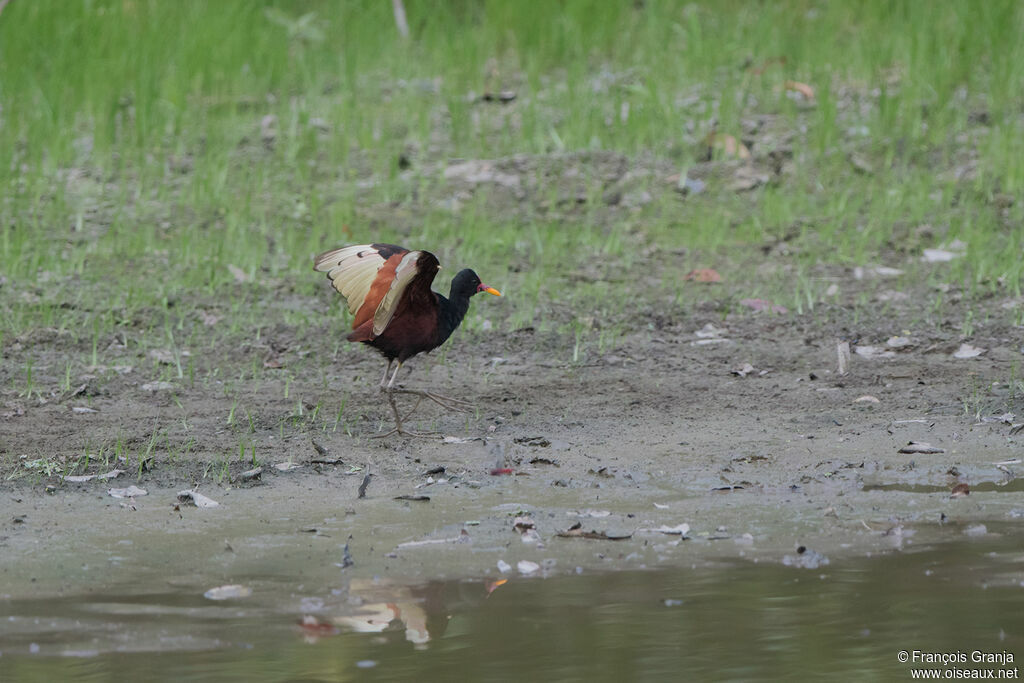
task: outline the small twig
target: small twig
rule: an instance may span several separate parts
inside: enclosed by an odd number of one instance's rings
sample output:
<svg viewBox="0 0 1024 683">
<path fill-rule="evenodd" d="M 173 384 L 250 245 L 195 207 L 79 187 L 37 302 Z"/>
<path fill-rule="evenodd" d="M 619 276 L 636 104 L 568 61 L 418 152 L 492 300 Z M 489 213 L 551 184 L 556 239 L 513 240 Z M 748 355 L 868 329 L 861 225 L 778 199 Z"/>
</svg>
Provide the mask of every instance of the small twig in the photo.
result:
<svg viewBox="0 0 1024 683">
<path fill-rule="evenodd" d="M 842 341 L 837 343 L 837 351 L 838 363 L 837 374 L 840 376 L 848 375 L 851 355 L 849 341 Z"/>
<path fill-rule="evenodd" d="M 370 482 L 371 474 L 369 471 L 369 467 L 367 465 L 367 470 L 361 483 L 358 489 L 358 498 L 361 499 L 365 497 L 366 491 Z"/>
</svg>

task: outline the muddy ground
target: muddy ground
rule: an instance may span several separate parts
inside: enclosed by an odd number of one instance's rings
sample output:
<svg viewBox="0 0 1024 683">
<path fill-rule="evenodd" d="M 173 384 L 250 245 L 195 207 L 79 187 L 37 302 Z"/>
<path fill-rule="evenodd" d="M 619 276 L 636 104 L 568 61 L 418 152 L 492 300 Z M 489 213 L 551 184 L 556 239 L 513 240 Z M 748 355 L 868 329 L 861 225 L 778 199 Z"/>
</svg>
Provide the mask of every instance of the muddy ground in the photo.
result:
<svg viewBox="0 0 1024 683">
<path fill-rule="evenodd" d="M 409 362 L 406 387 L 429 386 L 474 401 L 480 409 L 468 417 L 421 405 L 414 426 L 442 431 L 443 439 L 368 438 L 388 427 L 389 411 L 375 386 L 382 363 L 368 349 L 344 347 L 322 364 L 298 367 L 286 395 L 273 379 L 236 384 L 254 421 L 246 430 L 246 455 L 239 457 L 239 428 L 225 425 L 232 403 L 218 382 L 151 390 L 139 371 L 102 370 L 102 389 L 87 396 L 90 372 L 80 393 L 45 401 L 7 397 L 3 437 L 6 453 L 50 451 L 55 463 L 79 459 L 83 445 L 120 435 L 127 458 L 80 464 L 78 475 L 127 470 L 114 479 L 77 483 L 16 461 L 3 488 L 0 564 L 7 594 L 45 593 L 110 582 L 201 576 L 223 583 L 286 570 L 316 576 L 336 571 L 348 542 L 353 575 L 414 578 L 498 575 L 500 562 L 534 561 L 545 574 L 588 568 L 687 566 L 738 558 L 815 565 L 848 557 L 997 532 L 1024 516 L 1020 466 L 1023 440 L 1006 382 L 1021 354 L 1019 329 L 982 325 L 970 342 L 985 352 L 973 358 L 954 358 L 961 343 L 954 326 L 914 330 L 911 310 L 847 329 L 847 310 L 825 306 L 811 315 L 717 312 L 712 301 L 704 314 L 657 321 L 584 364 L 566 364 L 566 339 L 525 329 L 510 333 L 465 333 L 454 339 L 443 363 L 431 356 Z M 287 420 L 299 401 L 333 416 L 343 387 L 348 393 L 343 426 L 333 430 L 314 420 Z M 144 450 L 158 425 L 167 444 L 181 439 L 186 422 L 197 453 L 170 457 L 165 446 Z M 220 506 L 200 509 L 176 501 L 177 491 L 195 487 Z M 854 341 L 848 375 L 837 375 L 837 340 Z M 898 451 L 910 442 L 926 442 L 941 452 L 906 454 Z M 113 498 L 108 488 L 145 488 L 146 496 Z M 253 443 L 261 476 L 245 481 Z M 855 350 L 868 345 L 892 357 L 866 357 Z M 368 470 L 371 476 L 362 499 L 357 494 Z M 558 535 L 594 531 L 597 538 Z M 294 337 L 279 346 L 302 348 Z M 951 495 L 962 482 L 970 494 Z"/>
</svg>

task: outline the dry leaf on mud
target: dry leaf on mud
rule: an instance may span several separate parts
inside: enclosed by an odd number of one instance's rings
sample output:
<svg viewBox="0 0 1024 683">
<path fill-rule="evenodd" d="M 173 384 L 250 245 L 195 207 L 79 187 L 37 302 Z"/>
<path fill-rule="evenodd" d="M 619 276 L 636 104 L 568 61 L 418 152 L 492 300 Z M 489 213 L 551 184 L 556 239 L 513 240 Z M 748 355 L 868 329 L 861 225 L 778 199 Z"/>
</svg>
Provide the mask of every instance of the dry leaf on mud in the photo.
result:
<svg viewBox="0 0 1024 683">
<path fill-rule="evenodd" d="M 984 423 L 997 423 L 1013 425 L 1016 415 L 1010 412 L 1006 412 L 999 415 L 981 417 L 979 424 Z"/>
<path fill-rule="evenodd" d="M 530 574 L 534 573 L 540 569 L 540 565 L 532 561 L 522 560 L 517 563 L 517 569 L 520 573 L 525 574 Z"/>
<path fill-rule="evenodd" d="M 497 569 L 502 573 L 506 573 L 511 571 L 512 567 L 508 563 L 503 560 L 499 559 L 497 562 Z"/>
<path fill-rule="evenodd" d="M 708 268 L 690 270 L 688 274 L 684 276 L 684 280 L 702 283 L 717 283 L 722 281 L 722 277 L 716 270 Z"/>
<path fill-rule="evenodd" d="M 248 283 L 252 278 L 240 268 L 232 264 L 228 264 L 227 268 L 237 283 Z"/>
<path fill-rule="evenodd" d="M 923 249 L 922 261 L 932 263 L 948 262 L 956 258 L 959 255 L 943 249 Z"/>
<path fill-rule="evenodd" d="M 263 471 L 263 467 L 257 467 L 241 472 L 239 477 L 242 482 L 254 481 L 260 479 Z"/>
<path fill-rule="evenodd" d="M 952 354 L 954 358 L 961 359 L 967 359 L 976 357 L 986 352 L 986 349 L 975 347 L 967 343 L 962 343 L 958 349 Z"/>
<path fill-rule="evenodd" d="M 125 470 L 115 469 L 105 473 L 96 475 L 74 475 L 65 477 L 63 481 L 75 483 L 82 483 L 90 481 L 94 479 L 103 480 L 115 478 L 124 473 Z"/>
<path fill-rule="evenodd" d="M 573 538 L 581 538 L 597 540 L 610 540 L 614 541 L 621 540 L 625 540 L 631 538 L 633 534 L 609 534 L 608 532 L 595 530 L 583 531 L 581 522 L 577 522 L 565 531 L 558 532 L 556 535 L 560 537 Z"/>
<path fill-rule="evenodd" d="M 291 462 L 284 462 L 273 465 L 275 469 L 282 472 L 286 472 L 302 467 L 302 465 L 297 463 Z"/>
<path fill-rule="evenodd" d="M 464 160 L 451 163 L 443 172 L 444 180 L 452 180 L 461 181 L 474 186 L 483 183 L 491 183 L 511 189 L 519 189 L 521 182 L 520 176 L 510 173 L 506 173 L 497 169 L 494 162 L 485 160 Z"/>
<path fill-rule="evenodd" d="M 970 490 L 968 484 L 964 483 L 958 483 L 952 488 L 951 493 L 951 498 L 960 498 L 968 496 L 970 494 Z"/>
<path fill-rule="evenodd" d="M 921 260 L 927 263 L 937 263 L 948 262 L 965 255 L 967 248 L 967 244 L 960 240 L 956 239 L 940 248 L 930 249 L 924 249 L 922 255 Z"/>
<path fill-rule="evenodd" d="M 469 542 L 470 538 L 467 532 L 463 529 L 459 536 L 443 538 L 404 542 L 397 545 L 396 549 L 403 549 L 433 545 L 438 545 L 454 543 L 464 543 Z"/>
<path fill-rule="evenodd" d="M 706 183 L 702 180 L 677 173 L 666 176 L 666 182 L 673 186 L 674 190 L 684 195 L 696 195 L 702 193 L 706 188 Z"/>
<path fill-rule="evenodd" d="M 440 443 L 451 444 L 457 444 L 468 443 L 473 441 L 480 440 L 478 437 L 468 437 L 444 436 Z"/>
<path fill-rule="evenodd" d="M 148 352 L 147 356 L 164 365 L 173 365 L 179 362 L 180 358 L 190 357 L 190 352 L 186 350 L 181 350 L 177 357 L 174 351 L 167 349 L 153 349 Z"/>
<path fill-rule="evenodd" d="M 813 87 L 807 84 L 800 82 L 791 80 L 787 80 L 784 84 L 785 89 L 791 91 L 799 93 L 807 100 L 815 100 L 815 92 Z"/>
<path fill-rule="evenodd" d="M 148 495 L 147 491 L 134 485 L 132 485 L 126 488 L 114 488 L 108 489 L 108 493 L 111 497 L 120 498 L 130 498 Z"/>
<path fill-rule="evenodd" d="M 854 278 L 858 280 L 874 276 L 888 278 L 901 276 L 905 272 L 900 269 L 884 266 L 867 266 L 869 267 L 856 266 L 853 271 Z"/>
<path fill-rule="evenodd" d="M 253 592 L 251 588 L 243 585 L 231 584 L 233 585 L 225 585 L 209 589 L 204 593 L 204 597 L 211 600 L 222 600 L 242 598 L 251 596 Z"/>
<path fill-rule="evenodd" d="M 855 350 L 856 354 L 861 357 L 869 359 L 883 359 L 895 357 L 896 353 L 893 351 L 874 346 L 867 345 L 863 346 L 858 345 Z"/>
<path fill-rule="evenodd" d="M 770 179 L 769 175 L 749 165 L 742 165 L 733 172 L 731 180 L 727 185 L 727 189 L 734 192 L 742 192 L 754 189 L 768 183 Z"/>
<path fill-rule="evenodd" d="M 191 504 L 199 508 L 209 508 L 218 507 L 219 503 L 193 490 L 186 490 L 178 492 L 177 497 L 178 501 L 182 503 Z"/>
<path fill-rule="evenodd" d="M 701 339 L 721 339 L 726 332 L 725 329 L 717 327 L 711 323 L 707 323 L 700 329 L 694 332 L 695 336 Z"/>
<path fill-rule="evenodd" d="M 679 535 L 685 539 L 690 530 L 690 526 L 686 523 L 683 523 L 673 527 L 663 525 L 653 530 L 657 532 L 670 535 Z"/>
<path fill-rule="evenodd" d="M 769 311 L 779 314 L 784 314 L 788 312 L 787 308 L 781 305 L 775 304 L 769 301 L 762 299 L 749 298 L 740 300 L 740 304 L 749 308 L 756 312 Z"/>
<path fill-rule="evenodd" d="M 709 148 L 709 152 L 720 151 L 723 156 L 746 160 L 751 158 L 750 150 L 734 136 L 722 133 L 711 133 L 706 139 L 706 144 Z"/>
<path fill-rule="evenodd" d="M 413 495 L 405 494 L 403 495 L 395 496 L 394 500 L 416 501 L 425 502 L 430 501 L 430 497 L 425 495 Z"/>
<path fill-rule="evenodd" d="M 535 528 L 535 524 L 531 517 L 519 516 L 514 519 L 513 528 L 521 534 L 526 532 L 528 530 Z"/>
<path fill-rule="evenodd" d="M 880 400 L 876 397 L 871 395 L 864 395 L 855 399 L 853 403 L 860 403 L 879 404 Z"/>
<path fill-rule="evenodd" d="M 945 453 L 944 449 L 932 446 L 931 444 L 924 442 L 909 441 L 907 445 L 899 449 L 898 452 L 904 454 L 936 454 Z"/>
<path fill-rule="evenodd" d="M 204 326 L 210 327 L 214 326 L 224 317 L 219 315 L 205 311 L 200 310 L 197 315 Z"/>
<path fill-rule="evenodd" d="M 756 370 L 750 363 L 746 363 L 739 368 L 731 370 L 730 373 L 735 376 L 741 377 L 745 377 L 750 374 L 755 372 Z"/>
<path fill-rule="evenodd" d="M 141 386 L 141 390 L 153 392 L 172 389 L 175 387 L 173 383 L 165 381 L 155 381 L 153 382 L 146 383 Z"/>
</svg>

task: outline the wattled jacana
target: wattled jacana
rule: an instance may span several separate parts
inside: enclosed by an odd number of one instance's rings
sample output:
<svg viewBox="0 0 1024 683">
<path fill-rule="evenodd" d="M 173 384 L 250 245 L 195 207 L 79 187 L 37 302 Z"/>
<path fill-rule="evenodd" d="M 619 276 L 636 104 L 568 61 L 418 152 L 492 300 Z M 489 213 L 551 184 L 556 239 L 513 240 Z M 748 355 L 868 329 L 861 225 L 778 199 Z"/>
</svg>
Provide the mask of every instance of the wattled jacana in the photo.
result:
<svg viewBox="0 0 1024 683">
<path fill-rule="evenodd" d="M 345 298 L 354 317 L 353 330 L 347 337 L 349 341 L 365 343 L 380 352 L 388 361 L 380 385 L 387 396 L 395 417 L 396 427 L 381 437 L 395 433 L 416 436 L 429 436 L 405 430 L 393 394 L 402 393 L 429 399 L 450 410 L 466 410 L 472 404 L 430 392 L 395 388 L 394 383 L 402 364 L 416 354 L 429 351 L 444 343 L 461 322 L 468 310 L 470 297 L 482 291 L 500 297 L 500 291 L 484 285 L 472 269 L 461 270 L 452 281 L 448 298 L 431 290 L 431 285 L 440 267 L 437 257 L 428 251 L 412 251 L 390 244 L 350 245 L 315 256 L 314 270 L 326 273 L 334 288 Z M 398 363 L 389 380 L 388 373 L 396 359 Z"/>
</svg>

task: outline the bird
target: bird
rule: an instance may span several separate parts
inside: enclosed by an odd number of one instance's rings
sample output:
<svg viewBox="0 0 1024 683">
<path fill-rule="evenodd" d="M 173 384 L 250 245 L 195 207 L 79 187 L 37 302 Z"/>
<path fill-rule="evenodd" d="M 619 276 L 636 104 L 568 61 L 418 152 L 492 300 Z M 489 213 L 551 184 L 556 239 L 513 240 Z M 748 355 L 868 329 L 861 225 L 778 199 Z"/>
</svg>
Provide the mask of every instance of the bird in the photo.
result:
<svg viewBox="0 0 1024 683">
<path fill-rule="evenodd" d="M 361 342 L 377 350 L 388 361 L 379 385 L 387 397 L 395 418 L 395 428 L 379 437 L 395 434 L 413 436 L 433 436 L 437 434 L 412 432 L 403 426 L 425 397 L 449 410 L 462 411 L 471 408 L 472 403 L 430 392 L 395 387 L 395 380 L 403 364 L 417 354 L 431 351 L 444 343 L 461 323 L 468 310 L 471 297 L 482 292 L 501 297 L 499 290 L 484 284 L 472 269 L 460 270 L 453 279 L 448 297 L 433 291 L 431 286 L 441 266 L 436 256 L 429 251 L 408 249 L 392 244 L 375 243 L 345 246 L 318 254 L 314 259 L 314 271 L 326 273 L 334 289 L 343 296 L 353 317 L 352 332 L 347 335 L 347 341 Z M 414 408 L 403 419 L 393 398 L 396 393 L 419 396 Z M 391 367 L 397 360 L 397 366 L 388 378 Z"/>
</svg>

